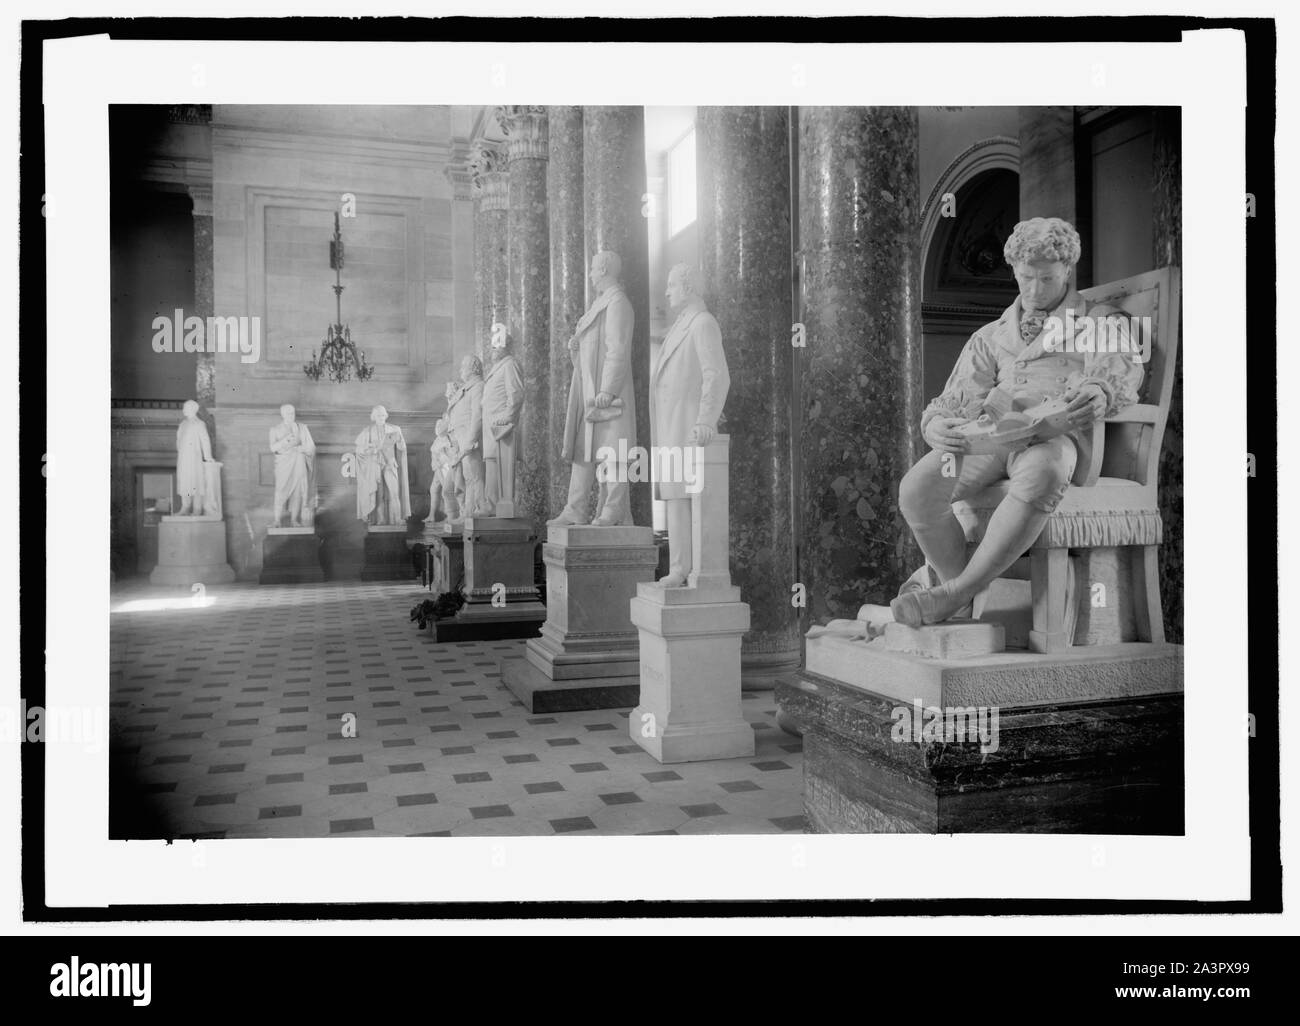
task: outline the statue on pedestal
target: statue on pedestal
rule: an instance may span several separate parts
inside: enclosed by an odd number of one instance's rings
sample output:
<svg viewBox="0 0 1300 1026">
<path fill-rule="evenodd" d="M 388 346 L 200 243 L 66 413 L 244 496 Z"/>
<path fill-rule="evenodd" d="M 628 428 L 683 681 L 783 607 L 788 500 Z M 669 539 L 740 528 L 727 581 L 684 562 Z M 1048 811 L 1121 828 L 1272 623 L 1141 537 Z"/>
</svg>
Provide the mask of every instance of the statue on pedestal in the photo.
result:
<svg viewBox="0 0 1300 1026">
<path fill-rule="evenodd" d="M 1111 317 L 1117 310 L 1088 303 L 1070 283 L 1081 250 L 1078 232 L 1059 218 L 1035 218 L 1017 223 L 1003 250 L 1021 293 L 1000 319 L 979 329 L 966 344 L 942 394 L 931 402 L 922 415 L 922 434 L 932 450 L 901 479 L 899 506 L 928 562 L 890 604 L 894 619 L 913 628 L 971 616 L 974 597 L 1003 573 L 1033 544 L 1069 487 L 1077 462 L 1090 458 L 1092 423 L 1136 402 L 1143 373 L 1140 359 L 1134 361 L 1127 338 L 1107 351 L 1078 351 L 1061 343 L 1060 325 Z M 1055 399 L 1065 433 L 1025 440 L 996 452 L 976 452 L 970 425 Z M 967 537 L 951 504 L 1001 480 L 1009 480 L 1008 490 L 989 520 L 982 541 L 967 560 Z"/>
<path fill-rule="evenodd" d="M 356 447 L 357 517 L 371 525 L 403 525 L 410 514 L 409 484 L 406 445 L 400 428 L 387 423 L 388 414 L 384 406 L 374 406 L 371 415 L 371 424 L 357 436 Z"/>
<path fill-rule="evenodd" d="M 275 485 L 273 519 L 273 526 L 313 526 L 316 497 L 314 468 L 316 447 L 307 426 L 296 421 L 296 412 L 293 405 L 285 404 L 279 408 L 282 420 L 269 430 L 269 442 L 274 458 Z M 280 523 L 286 515 L 289 521 L 287 525 Z"/>
<path fill-rule="evenodd" d="M 461 386 L 451 393 L 447 412 L 448 432 L 455 445 L 453 457 L 457 495 L 460 500 L 459 519 L 475 516 L 489 516 L 493 513 L 485 507 L 484 488 L 482 395 L 484 388 L 481 361 L 473 354 L 465 356 L 461 364 Z"/>
<path fill-rule="evenodd" d="M 185 402 L 182 409 L 183 417 L 177 432 L 177 455 L 176 488 L 181 500 L 178 516 L 219 516 L 221 512 L 220 470 L 221 464 L 213 459 L 210 437 L 206 425 L 198 417 L 199 404 L 194 399 Z"/>
<path fill-rule="evenodd" d="M 482 400 L 483 426 L 482 430 L 485 477 L 485 506 L 491 506 L 493 516 L 510 518 L 515 515 L 514 503 L 516 458 L 521 448 L 519 423 L 524 397 L 522 377 L 507 336 L 491 347 L 492 366 L 484 381 Z"/>
<path fill-rule="evenodd" d="M 708 445 L 713 440 L 731 383 L 718 323 L 704 303 L 700 275 L 688 264 L 677 264 L 669 272 L 666 297 L 676 318 L 651 360 L 650 397 L 652 452 Z M 692 554 L 692 500 L 686 481 L 667 480 L 657 473 L 656 496 L 665 501 L 670 553 L 669 572 L 659 583 L 665 587 L 682 587 L 697 561 Z M 670 460 L 656 460 L 657 467 L 667 466 Z M 688 461 L 681 459 L 675 465 L 685 467 Z"/>
<path fill-rule="evenodd" d="M 430 448 L 431 466 L 433 477 L 430 489 L 430 507 L 428 523 L 435 523 L 442 512 L 444 519 L 453 520 L 458 516 L 459 507 L 455 487 L 455 470 L 454 465 L 455 445 L 448 432 L 446 418 L 439 418 L 435 425 L 435 439 Z"/>
<path fill-rule="evenodd" d="M 590 491 L 597 478 L 597 455 L 602 448 L 621 454 L 636 443 L 634 378 L 631 363 L 631 345 L 636 316 L 621 282 L 621 261 L 617 254 L 603 250 L 593 256 L 589 275 L 597 297 L 579 322 L 567 344 L 573 366 L 562 451 L 563 458 L 573 461 L 567 505 L 551 524 L 587 524 Z M 592 526 L 622 526 L 631 524 L 627 467 L 611 459 L 601 474 L 598 506 Z"/>
</svg>

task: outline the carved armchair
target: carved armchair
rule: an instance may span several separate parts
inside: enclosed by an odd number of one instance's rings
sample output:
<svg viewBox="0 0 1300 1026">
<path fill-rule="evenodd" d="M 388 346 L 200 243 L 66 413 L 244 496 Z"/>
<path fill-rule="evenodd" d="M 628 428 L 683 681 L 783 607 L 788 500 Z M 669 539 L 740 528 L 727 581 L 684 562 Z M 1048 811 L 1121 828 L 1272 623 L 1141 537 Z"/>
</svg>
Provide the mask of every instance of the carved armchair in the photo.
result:
<svg viewBox="0 0 1300 1026">
<path fill-rule="evenodd" d="M 1081 291 L 1085 298 L 1115 307 L 1130 317 L 1150 318 L 1151 335 L 1141 339 L 1146 359 L 1141 402 L 1129 406 L 1114 416 L 1093 424 L 1093 459 L 1077 466 L 1068 491 L 1027 554 L 1033 625 L 1028 637 L 1031 651 L 1057 652 L 1081 643 L 1093 645 L 1164 641 L 1157 554 L 1163 531 L 1157 503 L 1158 462 L 1170 404 L 1179 333 L 1179 269 L 1165 268 Z M 970 543 L 978 543 L 990 516 L 1005 495 L 1009 482 L 1001 481 L 953 505 Z M 1071 587 L 1071 576 L 1081 586 Z"/>
</svg>

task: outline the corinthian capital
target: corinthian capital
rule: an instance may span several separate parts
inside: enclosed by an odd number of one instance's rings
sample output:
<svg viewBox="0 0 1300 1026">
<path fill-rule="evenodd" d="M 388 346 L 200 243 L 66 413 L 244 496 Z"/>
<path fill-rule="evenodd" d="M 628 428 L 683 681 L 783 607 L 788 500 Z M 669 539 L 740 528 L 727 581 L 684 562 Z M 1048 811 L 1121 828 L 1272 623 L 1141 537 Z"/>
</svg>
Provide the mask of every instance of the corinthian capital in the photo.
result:
<svg viewBox="0 0 1300 1026">
<path fill-rule="evenodd" d="M 480 202 L 480 210 L 504 210 L 508 208 L 508 176 L 505 171 L 506 163 L 506 144 L 481 139 L 475 142 L 470 166 L 475 195 Z"/>
<path fill-rule="evenodd" d="M 507 138 L 509 160 L 520 159 L 548 159 L 548 124 L 545 106 L 529 105 L 513 105 L 497 107 L 497 118 Z"/>
</svg>

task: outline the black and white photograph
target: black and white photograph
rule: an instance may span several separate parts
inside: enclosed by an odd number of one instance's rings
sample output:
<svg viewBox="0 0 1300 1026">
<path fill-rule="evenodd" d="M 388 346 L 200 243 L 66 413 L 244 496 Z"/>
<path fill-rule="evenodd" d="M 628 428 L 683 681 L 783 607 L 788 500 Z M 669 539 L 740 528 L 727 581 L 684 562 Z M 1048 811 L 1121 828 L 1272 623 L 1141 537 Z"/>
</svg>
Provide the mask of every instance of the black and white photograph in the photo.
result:
<svg viewBox="0 0 1300 1026">
<path fill-rule="evenodd" d="M 1279 615 L 1276 296 L 1276 32 L 1261 19 L 1030 18 L 569 19 L 544 11 L 521 18 L 119 18 L 23 23 L 18 397 L 22 542 L 12 560 L 23 665 L 8 729 L 21 771 L 22 917 L 39 922 L 381 918 L 591 918 L 911 916 L 1070 917 L 1281 911 Z M 71 949 L 49 971 L 80 996 Z M 1175 976 L 1192 955 L 1157 952 Z"/>
</svg>

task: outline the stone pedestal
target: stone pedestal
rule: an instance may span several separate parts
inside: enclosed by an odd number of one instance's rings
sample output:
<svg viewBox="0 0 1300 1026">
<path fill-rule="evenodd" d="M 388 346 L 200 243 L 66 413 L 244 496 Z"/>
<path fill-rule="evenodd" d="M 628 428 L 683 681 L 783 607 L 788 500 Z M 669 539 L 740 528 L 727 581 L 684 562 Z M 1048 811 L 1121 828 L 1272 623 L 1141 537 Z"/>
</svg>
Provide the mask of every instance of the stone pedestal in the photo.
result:
<svg viewBox="0 0 1300 1026">
<path fill-rule="evenodd" d="M 183 516 L 162 516 L 159 526 L 158 547 L 158 562 L 149 577 L 152 584 L 181 585 L 229 583 L 235 579 L 234 571 L 226 561 L 226 540 L 224 523 L 221 515 Z"/>
<path fill-rule="evenodd" d="M 460 590 L 467 601 L 454 618 L 438 622 L 436 629 L 438 641 L 486 640 L 535 637 L 546 616 L 546 607 L 541 603 L 534 579 L 534 557 L 537 535 L 533 522 L 527 520 L 471 517 L 464 521 L 462 527 L 464 566 L 464 582 Z"/>
<path fill-rule="evenodd" d="M 411 556 L 406 543 L 406 525 L 367 525 L 364 546 L 364 561 L 360 574 L 361 579 L 366 581 L 389 580 L 410 580 L 414 575 Z"/>
<path fill-rule="evenodd" d="M 444 522 L 426 526 L 422 539 L 433 554 L 433 579 L 430 587 L 435 596 L 460 589 L 464 574 L 464 542 L 461 525 Z"/>
<path fill-rule="evenodd" d="M 638 632 L 630 622 L 628 610 L 639 584 L 653 582 L 659 554 L 650 527 L 604 527 L 551 525 L 543 552 L 547 570 L 547 617 L 539 637 L 528 641 L 524 656 L 501 660 L 503 683 L 533 712 L 632 707 L 637 703 L 640 691 Z"/>
<path fill-rule="evenodd" d="M 1078 648 L 1058 655 L 1003 651 L 958 659 L 937 659 L 888 648 L 884 637 L 868 642 L 825 635 L 807 640 L 807 668 L 775 691 L 781 718 L 799 724 L 804 741 L 804 810 L 811 832 L 1031 832 L 1181 834 L 1183 830 L 1182 647 L 1138 643 Z M 914 646 L 919 639 L 895 637 L 894 642 Z M 942 643 L 934 637 L 919 640 L 931 648 Z"/>
<path fill-rule="evenodd" d="M 662 763 L 694 761 L 753 756 L 754 732 L 743 716 L 741 701 L 741 639 L 750 626 L 750 606 L 740 601 L 740 590 L 731 584 L 729 572 L 728 469 L 729 435 L 720 435 L 702 451 L 701 492 L 691 497 L 694 566 L 684 587 L 664 588 L 655 583 L 638 584 L 630 616 L 639 633 L 641 700 L 629 719 L 629 736 Z"/>
<path fill-rule="evenodd" d="M 283 584 L 314 583 L 324 581 L 324 575 L 320 560 L 321 539 L 316 535 L 314 527 L 273 527 L 268 529 L 263 545 L 262 569 L 259 578 L 259 584 Z"/>
</svg>

